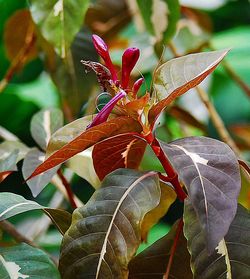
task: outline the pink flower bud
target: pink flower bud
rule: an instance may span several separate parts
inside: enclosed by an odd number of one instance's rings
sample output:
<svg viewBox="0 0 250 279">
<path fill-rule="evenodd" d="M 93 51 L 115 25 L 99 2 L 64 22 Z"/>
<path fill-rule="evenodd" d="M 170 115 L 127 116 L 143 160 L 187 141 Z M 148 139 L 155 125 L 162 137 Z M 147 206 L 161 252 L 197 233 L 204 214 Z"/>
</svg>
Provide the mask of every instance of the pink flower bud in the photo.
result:
<svg viewBox="0 0 250 279">
<path fill-rule="evenodd" d="M 140 78 L 134 83 L 133 87 L 132 92 L 133 90 L 133 95 L 135 96 L 140 88 L 143 82 L 145 81 L 144 78 Z"/>
<path fill-rule="evenodd" d="M 125 96 L 127 96 L 126 95 L 125 91 L 122 90 L 112 98 L 100 111 L 95 117 L 92 122 L 87 126 L 87 130 L 88 129 L 95 126 L 100 124 L 106 121 L 108 118 L 113 109 L 119 100 Z"/>
<path fill-rule="evenodd" d="M 110 57 L 109 52 L 108 46 L 106 44 L 103 40 L 102 38 L 97 35 L 92 35 L 92 40 L 95 48 L 97 52 L 102 58 L 104 60 L 105 64 L 109 70 L 111 74 L 113 81 L 117 81 L 118 80 L 116 72 L 113 64 Z"/>
<path fill-rule="evenodd" d="M 140 52 L 138 48 L 127 48 L 123 54 L 122 59 L 122 80 L 121 84 L 122 88 L 126 89 L 128 85 L 131 72 L 133 69 L 139 58 Z"/>
</svg>

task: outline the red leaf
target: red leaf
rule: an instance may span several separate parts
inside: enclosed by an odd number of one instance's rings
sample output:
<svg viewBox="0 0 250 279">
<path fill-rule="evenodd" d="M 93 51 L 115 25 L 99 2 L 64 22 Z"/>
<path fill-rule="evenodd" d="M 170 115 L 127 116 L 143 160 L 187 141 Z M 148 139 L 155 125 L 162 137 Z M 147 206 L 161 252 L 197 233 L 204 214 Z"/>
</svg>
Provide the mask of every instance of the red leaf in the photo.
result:
<svg viewBox="0 0 250 279">
<path fill-rule="evenodd" d="M 128 134 L 118 135 L 107 139 L 95 145 L 92 154 L 94 167 L 97 174 L 101 181 L 108 173 L 119 168 L 125 168 L 136 169 L 138 168 L 144 153 L 147 143 L 142 139 L 141 139 L 139 134 L 133 133 Z"/>
<path fill-rule="evenodd" d="M 155 75 L 154 87 L 155 87 L 158 97 L 161 101 L 156 104 L 150 109 L 149 114 L 149 122 L 153 125 L 161 111 L 178 97 L 199 84 L 215 69 L 228 52 L 228 50 L 223 50 L 221 51 L 217 51 L 202 53 L 192 54 L 174 59 L 167 62 L 162 65 L 156 70 Z"/>
<path fill-rule="evenodd" d="M 112 119 L 111 120 L 101 124 L 88 129 L 74 139 L 70 142 L 58 150 L 49 157 L 40 165 L 39 165 L 27 180 L 28 180 L 64 162 L 78 153 L 83 151 L 98 142 L 115 135 L 130 132 L 141 132 L 142 128 L 138 122 L 131 118 L 124 116 L 125 117 L 120 117 Z"/>
<path fill-rule="evenodd" d="M 13 171 L 3 171 L 5 172 L 0 172 L 0 183 L 6 179 Z"/>
</svg>

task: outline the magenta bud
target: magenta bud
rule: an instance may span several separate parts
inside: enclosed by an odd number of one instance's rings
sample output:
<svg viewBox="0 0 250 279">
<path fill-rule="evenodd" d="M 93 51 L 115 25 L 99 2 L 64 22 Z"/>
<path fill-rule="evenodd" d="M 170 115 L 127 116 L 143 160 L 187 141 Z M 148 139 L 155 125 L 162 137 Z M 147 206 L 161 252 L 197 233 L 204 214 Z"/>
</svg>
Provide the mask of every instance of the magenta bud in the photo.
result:
<svg viewBox="0 0 250 279">
<path fill-rule="evenodd" d="M 128 85 L 131 72 L 133 69 L 139 58 L 140 52 L 138 48 L 127 48 L 123 54 L 122 59 L 122 83 L 121 81 L 122 88 L 126 89 Z"/>
<path fill-rule="evenodd" d="M 145 78 L 140 78 L 134 83 L 133 88 L 132 90 L 134 95 L 136 95 L 142 84 L 145 80 L 143 79 Z"/>
<path fill-rule="evenodd" d="M 120 99 L 126 96 L 126 92 L 122 90 L 112 98 L 100 111 L 95 117 L 91 123 L 87 126 L 87 130 L 88 129 L 95 126 L 100 124 L 106 121 L 108 118 L 113 109 L 117 103 Z"/>
<path fill-rule="evenodd" d="M 92 35 L 92 40 L 95 48 L 97 52 L 102 58 L 104 60 L 105 64 L 109 70 L 111 74 L 113 81 L 117 81 L 118 80 L 116 72 L 113 64 L 110 57 L 109 52 L 108 46 L 106 44 L 103 40 L 102 38 L 97 35 L 93 34 L 95 35 Z"/>
</svg>

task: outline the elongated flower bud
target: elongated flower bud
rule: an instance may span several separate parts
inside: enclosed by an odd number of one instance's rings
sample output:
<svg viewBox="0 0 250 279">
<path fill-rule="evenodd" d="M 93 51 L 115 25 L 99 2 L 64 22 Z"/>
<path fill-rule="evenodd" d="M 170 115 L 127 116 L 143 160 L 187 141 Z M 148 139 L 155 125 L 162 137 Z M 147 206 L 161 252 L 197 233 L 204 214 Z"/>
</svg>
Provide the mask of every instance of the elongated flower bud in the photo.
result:
<svg viewBox="0 0 250 279">
<path fill-rule="evenodd" d="M 113 81 L 117 81 L 118 80 L 116 72 L 113 64 L 110 57 L 109 52 L 108 46 L 106 44 L 103 40 L 102 38 L 97 35 L 92 35 L 92 40 L 95 48 L 98 54 L 101 56 L 110 72 L 112 77 Z"/>
<path fill-rule="evenodd" d="M 136 95 L 142 84 L 145 80 L 143 79 L 145 78 L 139 78 L 134 84 L 132 90 L 134 97 Z"/>
<path fill-rule="evenodd" d="M 108 118 L 113 109 L 119 100 L 125 96 L 127 96 L 126 95 L 125 91 L 122 90 L 112 98 L 100 111 L 95 117 L 92 122 L 92 123 L 87 126 L 87 130 L 88 129 L 95 126 L 100 124 L 106 121 Z"/>
<path fill-rule="evenodd" d="M 126 89 L 128 85 L 131 72 L 133 69 L 139 58 L 140 52 L 138 48 L 127 48 L 123 54 L 122 59 L 122 79 L 121 84 L 122 88 Z"/>
</svg>

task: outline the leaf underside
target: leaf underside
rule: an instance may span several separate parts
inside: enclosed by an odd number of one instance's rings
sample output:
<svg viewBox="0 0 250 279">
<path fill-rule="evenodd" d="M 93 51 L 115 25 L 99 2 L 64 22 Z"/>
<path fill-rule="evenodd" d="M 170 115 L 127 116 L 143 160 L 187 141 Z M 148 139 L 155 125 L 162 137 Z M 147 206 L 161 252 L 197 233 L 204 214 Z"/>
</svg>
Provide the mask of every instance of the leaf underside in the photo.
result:
<svg viewBox="0 0 250 279">
<path fill-rule="evenodd" d="M 161 142 L 160 144 L 163 150 L 166 154 L 177 172 L 181 181 L 183 181 L 188 191 L 191 202 L 194 207 L 203 230 L 205 233 L 208 251 L 212 252 L 227 232 L 230 225 L 236 213 L 237 207 L 237 198 L 240 190 L 241 184 L 238 161 L 231 149 L 225 144 L 217 140 L 204 137 L 190 137 L 174 141 L 169 144 Z"/>
<path fill-rule="evenodd" d="M 211 255 L 208 255 L 205 244 L 205 237 L 198 220 L 195 212 L 189 200 L 186 200 L 184 210 L 184 233 L 188 240 L 188 248 L 191 254 L 191 265 L 194 276 L 195 279 L 203 279 L 226 278 L 230 279 L 238 278 L 245 279 L 249 278 L 250 272 L 250 218 L 249 211 L 240 205 L 238 205 L 237 212 L 228 232 L 224 238 L 216 248 Z"/>
<path fill-rule="evenodd" d="M 128 272 L 127 267 L 129 262 L 135 253 L 140 243 L 141 239 L 140 231 L 141 223 L 146 213 L 156 207 L 160 199 L 160 189 L 157 175 L 152 172 L 147 173 L 126 169 L 119 169 L 106 176 L 102 184 L 101 188 L 97 190 L 85 206 L 77 209 L 73 212 L 72 224 L 63 239 L 59 267 L 62 277 L 66 279 L 75 278 L 87 278 L 109 279 L 114 278 L 120 279 L 126 278 Z"/>
<path fill-rule="evenodd" d="M 203 81 L 218 65 L 228 52 L 228 50 L 220 50 L 222 51 L 217 51 L 193 54 L 188 55 L 181 57 L 173 59 L 165 63 L 158 68 L 155 73 L 154 86 L 156 92 L 156 96 L 159 102 L 152 107 L 149 112 L 149 121 L 152 125 L 156 120 L 161 111 L 178 97 L 180 96 Z"/>
</svg>

